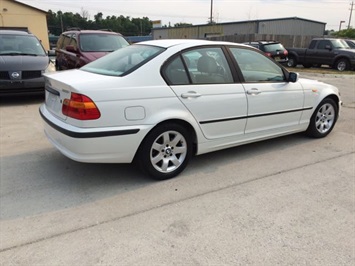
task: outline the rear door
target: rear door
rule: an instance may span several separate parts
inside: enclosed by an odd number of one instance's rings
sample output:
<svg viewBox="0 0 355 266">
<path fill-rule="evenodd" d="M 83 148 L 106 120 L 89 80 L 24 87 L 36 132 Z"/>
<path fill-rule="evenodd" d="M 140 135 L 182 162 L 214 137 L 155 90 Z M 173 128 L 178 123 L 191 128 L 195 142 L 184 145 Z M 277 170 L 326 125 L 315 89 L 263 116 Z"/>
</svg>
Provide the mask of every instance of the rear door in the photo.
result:
<svg viewBox="0 0 355 266">
<path fill-rule="evenodd" d="M 166 78 L 168 83 L 177 96 L 195 118 L 206 138 L 211 139 L 243 135 L 246 125 L 247 101 L 244 89 L 242 84 L 234 82 L 230 66 L 221 47 L 202 47 L 184 52 L 166 64 L 163 73 Z"/>
</svg>

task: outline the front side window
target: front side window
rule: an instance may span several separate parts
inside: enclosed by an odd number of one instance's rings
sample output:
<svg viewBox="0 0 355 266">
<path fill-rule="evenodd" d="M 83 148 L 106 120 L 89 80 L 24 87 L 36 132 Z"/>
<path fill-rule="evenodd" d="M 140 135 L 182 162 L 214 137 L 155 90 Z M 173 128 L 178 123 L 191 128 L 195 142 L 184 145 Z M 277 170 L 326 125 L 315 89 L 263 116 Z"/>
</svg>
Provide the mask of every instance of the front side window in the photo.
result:
<svg viewBox="0 0 355 266">
<path fill-rule="evenodd" d="M 331 47 L 331 42 L 327 40 L 323 40 L 321 41 L 320 41 L 317 47 L 319 49 L 328 49 L 327 47 L 331 48 L 329 47 Z"/>
<path fill-rule="evenodd" d="M 98 59 L 88 64 L 81 68 L 81 70 L 99 74 L 114 76 L 122 76 L 127 74 L 133 71 L 149 61 L 166 49 L 154 46 L 142 45 L 131 45 L 126 47 L 125 47 Z"/>
<path fill-rule="evenodd" d="M 285 81 L 284 73 L 281 67 L 265 56 L 257 52 L 248 49 L 234 48 L 230 48 L 233 55 L 238 64 L 244 78 L 245 82 L 280 82 Z"/>
<path fill-rule="evenodd" d="M 94 33 L 87 33 L 83 34 L 80 34 L 79 38 L 80 40 L 80 49 L 84 52 L 111 52 L 129 45 L 128 43 L 122 36 L 114 34 Z"/>
</svg>

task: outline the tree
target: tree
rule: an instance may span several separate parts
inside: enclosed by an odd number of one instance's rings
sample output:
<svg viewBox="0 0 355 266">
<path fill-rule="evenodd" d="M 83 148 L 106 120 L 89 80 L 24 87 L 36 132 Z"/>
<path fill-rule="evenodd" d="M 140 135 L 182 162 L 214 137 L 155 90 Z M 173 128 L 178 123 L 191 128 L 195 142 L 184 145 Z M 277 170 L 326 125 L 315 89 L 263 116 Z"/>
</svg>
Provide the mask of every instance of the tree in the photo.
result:
<svg viewBox="0 0 355 266">
<path fill-rule="evenodd" d="M 174 27 L 188 27 L 193 25 L 194 24 L 186 23 L 176 23 L 175 22 Z"/>
<path fill-rule="evenodd" d="M 337 32 L 333 34 L 337 37 L 346 38 L 350 38 L 355 39 L 355 29 L 351 28 L 347 29 L 345 29 Z"/>
</svg>

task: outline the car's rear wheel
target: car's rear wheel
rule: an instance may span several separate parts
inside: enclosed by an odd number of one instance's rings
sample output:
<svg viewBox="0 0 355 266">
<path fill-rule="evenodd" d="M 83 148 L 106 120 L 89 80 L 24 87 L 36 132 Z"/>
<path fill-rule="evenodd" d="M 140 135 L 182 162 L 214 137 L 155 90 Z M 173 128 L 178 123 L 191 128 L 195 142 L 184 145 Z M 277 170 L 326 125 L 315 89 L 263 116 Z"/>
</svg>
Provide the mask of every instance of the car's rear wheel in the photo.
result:
<svg viewBox="0 0 355 266">
<path fill-rule="evenodd" d="M 147 136 L 142 143 L 137 155 L 138 163 L 143 171 L 155 179 L 162 180 L 168 179 L 174 177 L 183 171 L 187 165 L 192 155 L 193 148 L 192 147 L 192 139 L 187 129 L 180 124 L 166 123 L 154 128 Z"/>
<path fill-rule="evenodd" d="M 335 65 L 335 68 L 339 71 L 343 71 L 348 70 L 350 65 L 347 59 L 343 58 L 342 58 L 338 60 L 337 61 Z"/>
<path fill-rule="evenodd" d="M 332 130 L 337 120 L 338 114 L 338 108 L 335 102 L 331 98 L 326 98 L 318 105 L 310 120 L 310 123 L 306 132 L 307 135 L 313 137 L 317 138 L 321 138 L 327 136 Z"/>
</svg>

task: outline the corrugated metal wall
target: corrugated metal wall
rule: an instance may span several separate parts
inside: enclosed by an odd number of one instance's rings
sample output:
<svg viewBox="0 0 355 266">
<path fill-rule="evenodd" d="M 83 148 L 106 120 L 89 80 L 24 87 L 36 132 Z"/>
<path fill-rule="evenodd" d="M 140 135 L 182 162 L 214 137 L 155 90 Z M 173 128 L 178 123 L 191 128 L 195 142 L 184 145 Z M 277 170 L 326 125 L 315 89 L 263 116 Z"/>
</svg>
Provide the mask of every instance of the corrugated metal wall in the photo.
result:
<svg viewBox="0 0 355 266">
<path fill-rule="evenodd" d="M 158 28 L 152 30 L 153 39 L 171 39 L 175 38 L 200 39 L 207 39 L 230 40 L 228 41 L 239 40 L 235 42 L 244 42 L 258 40 L 277 40 L 282 42 L 289 47 L 304 47 L 308 46 L 309 40 L 315 37 L 323 36 L 325 29 L 325 23 L 308 20 L 295 17 L 293 18 L 289 18 L 269 20 L 260 20 L 240 22 L 230 23 L 225 23 L 213 25 L 201 25 L 188 27 L 174 28 Z"/>
<path fill-rule="evenodd" d="M 325 28 L 325 24 L 316 23 L 311 21 L 307 21 L 298 19 L 284 19 L 286 20 L 263 21 L 259 22 L 258 31 L 254 33 L 265 34 L 269 34 L 290 35 L 323 35 Z"/>
</svg>

